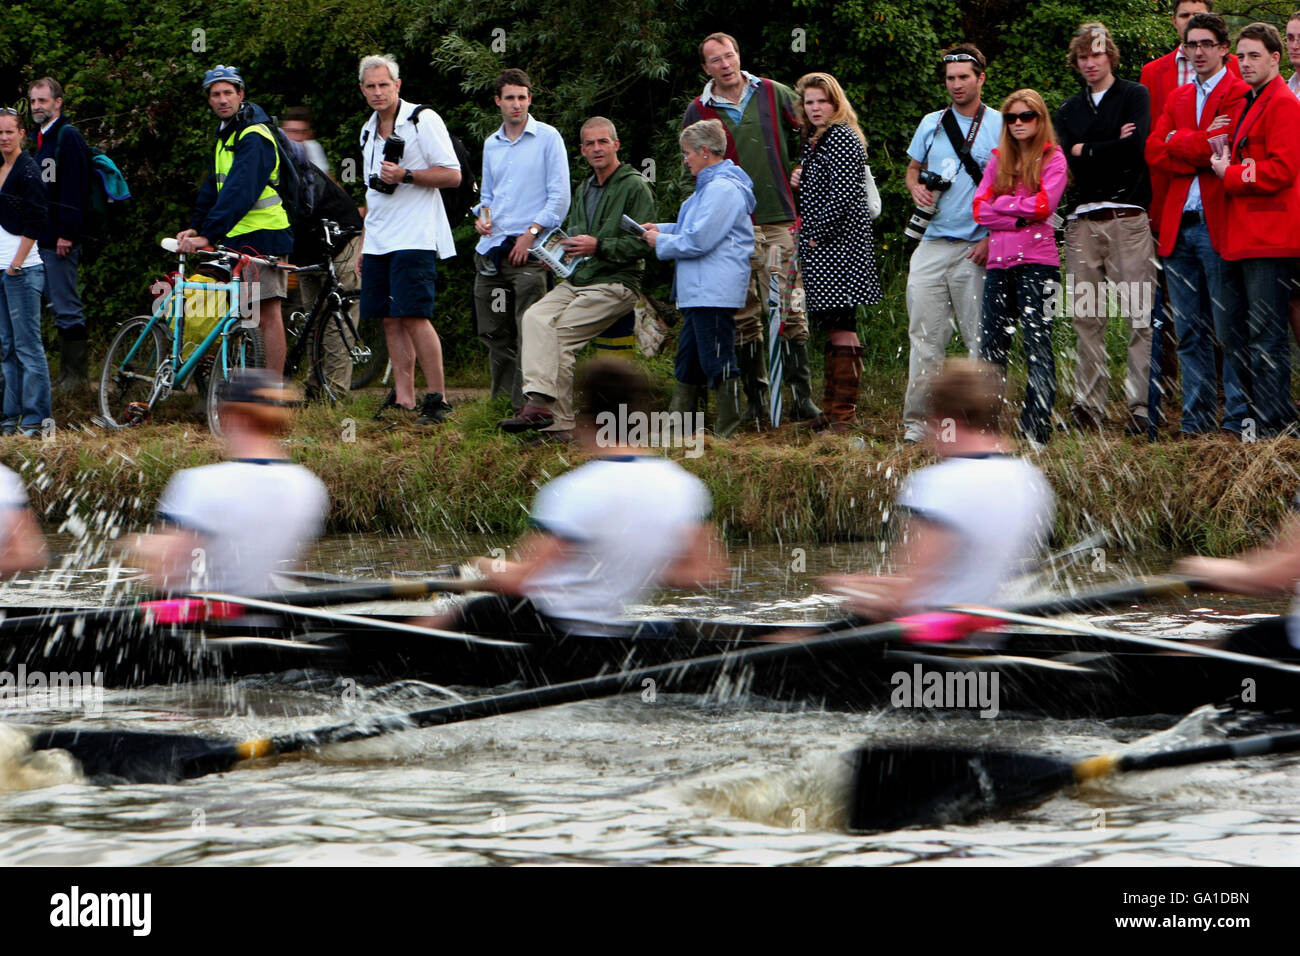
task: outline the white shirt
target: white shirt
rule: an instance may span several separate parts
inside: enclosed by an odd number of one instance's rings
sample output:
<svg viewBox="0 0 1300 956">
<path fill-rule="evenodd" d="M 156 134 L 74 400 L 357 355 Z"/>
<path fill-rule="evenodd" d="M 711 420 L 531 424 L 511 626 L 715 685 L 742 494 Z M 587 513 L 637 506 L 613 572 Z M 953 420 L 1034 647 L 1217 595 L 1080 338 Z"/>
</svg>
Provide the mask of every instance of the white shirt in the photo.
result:
<svg viewBox="0 0 1300 956">
<path fill-rule="evenodd" d="M 379 255 L 410 249 L 436 250 L 440 259 L 455 256 L 454 241 L 439 189 L 400 182 L 392 195 L 368 188 L 363 253 Z M 436 167 L 460 169 L 444 122 L 433 109 L 422 110 L 415 125 L 408 121 L 415 104 L 400 100 L 393 131 L 405 141 L 403 157 L 397 165 L 414 170 Z M 378 116 L 373 113 L 361 132 L 364 179 L 368 184 L 372 175 L 378 175 L 383 161 L 384 140 L 376 135 Z"/>
<path fill-rule="evenodd" d="M 1196 119 L 1199 127 L 1203 110 L 1210 96 L 1219 83 L 1227 74 L 1226 66 L 1203 83 L 1193 72 L 1193 82 L 1197 89 L 1196 104 Z M 1187 198 L 1184 205 L 1184 211 L 1199 211 L 1203 209 L 1203 201 L 1199 184 L 1199 176 L 1193 176 Z"/>
<path fill-rule="evenodd" d="M 543 614 L 566 623 L 572 632 L 586 634 L 606 634 L 626 632 L 625 606 L 642 598 L 656 583 L 666 567 L 686 552 L 696 528 L 710 517 L 711 498 L 703 483 L 666 458 L 648 455 L 594 460 L 546 484 L 537 495 L 531 514 L 535 526 L 566 541 L 573 551 L 567 559 L 544 569 L 527 583 L 528 596 Z"/>
<path fill-rule="evenodd" d="M 28 501 L 26 491 L 22 481 L 16 473 L 5 466 L 0 465 L 0 510 L 11 512 L 25 509 Z M 8 521 L 0 521 L 0 548 L 6 544 L 7 532 L 9 525 Z"/>
<path fill-rule="evenodd" d="M 295 561 L 322 533 L 329 498 L 323 483 L 304 467 L 282 460 L 234 460 L 177 472 L 166 487 L 157 508 L 161 518 L 204 538 L 203 555 L 196 557 L 188 587 L 254 596 L 276 592 L 271 574 L 285 563 Z"/>
<path fill-rule="evenodd" d="M 978 457 L 953 457 L 913 474 L 905 482 L 897 504 L 955 536 L 957 543 L 946 567 L 940 569 L 932 585 L 915 598 L 911 611 L 957 604 L 996 605 L 1003 584 L 1021 572 L 1023 564 L 1040 550 L 1051 532 L 1055 496 L 1040 470 L 1019 458 L 997 454 Z"/>
</svg>

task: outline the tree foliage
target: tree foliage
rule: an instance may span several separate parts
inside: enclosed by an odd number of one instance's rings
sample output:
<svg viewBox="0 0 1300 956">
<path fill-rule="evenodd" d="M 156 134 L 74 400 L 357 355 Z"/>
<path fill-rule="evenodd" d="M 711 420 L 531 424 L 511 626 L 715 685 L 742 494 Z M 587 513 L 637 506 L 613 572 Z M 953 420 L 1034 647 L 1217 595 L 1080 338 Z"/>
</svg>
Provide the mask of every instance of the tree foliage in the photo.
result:
<svg viewBox="0 0 1300 956">
<path fill-rule="evenodd" d="M 218 62 L 239 65 L 249 83 L 250 97 L 275 115 L 300 102 L 314 108 L 318 134 L 333 162 L 358 158 L 357 134 L 368 113 L 355 81 L 360 56 L 385 51 L 400 60 L 405 99 L 433 104 L 478 159 L 483 137 L 500 123 L 490 90 L 496 73 L 506 66 L 523 67 L 535 81 L 534 114 L 559 128 L 569 146 L 575 180 L 585 172 L 576 147 L 578 127 L 588 115 L 607 115 L 620 129 L 623 159 L 653 178 L 661 218 L 671 219 L 691 184 L 681 169 L 677 137 L 684 108 L 703 86 L 697 43 L 710 32 L 723 30 L 737 36 L 745 69 L 790 83 L 813 69 L 831 72 L 843 82 L 867 131 L 873 169 L 886 199 L 885 244 L 901 261 L 899 231 L 912 206 L 902 184 L 906 147 L 920 117 L 945 101 L 936 52 L 962 39 L 976 42 L 991 60 L 985 98 L 995 108 L 1012 88 L 1039 88 L 1053 108 L 1079 87 L 1063 61 L 1069 37 L 1082 21 L 1100 19 L 1112 29 L 1124 55 L 1120 74 L 1134 79 L 1142 63 L 1171 49 L 1174 37 L 1165 0 L 912 0 L 814 0 L 740 5 L 711 0 L 607 0 L 595 5 L 575 0 L 393 0 L 381 5 L 368 0 L 154 0 L 146 14 L 127 0 L 17 1 L 10 4 L 0 42 L 0 97 L 18 103 L 31 79 L 49 73 L 65 83 L 67 113 L 123 167 L 135 195 L 113 238 L 84 272 L 84 297 L 101 336 L 140 308 L 139 295 L 168 264 L 156 240 L 185 226 L 196 189 L 210 159 L 212 122 L 198 83 L 203 72 Z M 439 290 L 439 323 L 454 363 L 478 356 L 470 307 L 469 226 L 457 230 L 462 254 L 445 266 Z M 1291 2 L 1238 3 L 1228 11 L 1283 22 Z M 360 183 L 345 183 L 360 200 Z"/>
</svg>

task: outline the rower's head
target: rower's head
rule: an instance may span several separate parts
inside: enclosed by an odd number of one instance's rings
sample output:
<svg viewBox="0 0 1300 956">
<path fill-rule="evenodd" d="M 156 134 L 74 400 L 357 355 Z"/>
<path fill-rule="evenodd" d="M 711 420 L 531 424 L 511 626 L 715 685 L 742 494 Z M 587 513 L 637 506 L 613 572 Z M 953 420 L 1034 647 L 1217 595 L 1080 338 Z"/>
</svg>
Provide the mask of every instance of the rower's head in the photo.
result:
<svg viewBox="0 0 1300 956">
<path fill-rule="evenodd" d="M 300 397 L 296 391 L 285 383 L 282 377 L 266 369 L 250 368 L 234 371 L 229 379 L 222 387 L 220 395 L 220 413 L 223 423 L 234 428 L 266 436 L 280 435 L 288 431 L 292 422 L 294 409 L 300 404 Z"/>
<path fill-rule="evenodd" d="M 635 423 L 648 420 L 651 403 L 650 384 L 644 373 L 629 360 L 618 358 L 601 358 L 587 362 L 577 372 L 575 386 L 578 401 L 577 426 L 583 440 L 590 438 L 600 447 L 641 443 L 628 439 L 637 435 Z M 645 426 L 638 430 L 645 435 Z"/>
<path fill-rule="evenodd" d="M 1000 440 L 1001 418 L 1004 402 L 1004 376 L 994 365 L 973 359 L 955 358 L 946 361 L 942 371 L 932 386 L 929 398 L 929 415 L 932 439 L 940 455 L 958 454 L 971 438 Z"/>
</svg>

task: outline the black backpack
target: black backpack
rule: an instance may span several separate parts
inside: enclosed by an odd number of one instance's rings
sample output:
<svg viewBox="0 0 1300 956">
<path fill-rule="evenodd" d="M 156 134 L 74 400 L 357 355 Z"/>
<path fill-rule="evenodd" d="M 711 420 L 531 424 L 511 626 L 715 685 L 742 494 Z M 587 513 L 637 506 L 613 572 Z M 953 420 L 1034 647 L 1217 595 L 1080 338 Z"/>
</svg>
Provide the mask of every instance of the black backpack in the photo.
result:
<svg viewBox="0 0 1300 956">
<path fill-rule="evenodd" d="M 470 154 L 461 139 L 448 130 L 448 134 L 461 171 L 461 181 L 457 187 L 446 187 L 439 189 L 449 224 L 453 228 L 461 222 L 477 202 L 478 194 L 478 183 L 472 170 Z M 433 108 L 426 104 L 417 104 L 409 115 L 409 122 L 414 126 L 418 126 L 420 112 Z M 361 145 L 363 150 L 371 132 L 367 129 L 363 134 Z"/>
</svg>

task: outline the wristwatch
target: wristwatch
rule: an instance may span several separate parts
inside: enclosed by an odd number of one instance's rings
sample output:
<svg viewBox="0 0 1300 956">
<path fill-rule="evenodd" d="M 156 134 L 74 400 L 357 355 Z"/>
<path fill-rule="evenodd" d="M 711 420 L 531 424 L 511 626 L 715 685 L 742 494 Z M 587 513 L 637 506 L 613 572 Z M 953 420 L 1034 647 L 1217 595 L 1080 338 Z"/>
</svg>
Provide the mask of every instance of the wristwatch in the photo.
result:
<svg viewBox="0 0 1300 956">
<path fill-rule="evenodd" d="M 406 184 L 412 184 L 414 181 L 413 173 L 411 169 L 407 169 L 404 174 L 402 182 Z"/>
<path fill-rule="evenodd" d="M 528 232 L 531 235 L 535 237 L 539 235 L 541 230 L 538 226 L 534 225 L 529 227 Z"/>
</svg>

